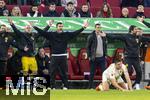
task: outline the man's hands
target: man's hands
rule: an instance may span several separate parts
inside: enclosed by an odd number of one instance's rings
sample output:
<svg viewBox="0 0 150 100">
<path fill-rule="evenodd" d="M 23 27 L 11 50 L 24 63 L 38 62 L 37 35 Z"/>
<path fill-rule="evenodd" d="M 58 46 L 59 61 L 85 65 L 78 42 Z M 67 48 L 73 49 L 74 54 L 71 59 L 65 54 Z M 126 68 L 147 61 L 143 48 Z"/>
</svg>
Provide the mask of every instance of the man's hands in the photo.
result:
<svg viewBox="0 0 150 100">
<path fill-rule="evenodd" d="M 86 20 L 83 24 L 83 27 L 86 28 L 89 26 L 88 20 L 87 22 Z"/>
<path fill-rule="evenodd" d="M 28 51 L 29 49 L 26 45 L 24 48 L 24 51 Z"/>
<path fill-rule="evenodd" d="M 10 24 L 11 26 L 13 24 L 13 20 L 9 17 L 7 17 L 8 21 Z"/>
<path fill-rule="evenodd" d="M 106 33 L 103 32 L 103 31 L 99 34 L 103 37 L 106 37 Z"/>
<path fill-rule="evenodd" d="M 53 25 L 54 21 L 55 20 L 49 20 L 48 25 L 51 26 Z"/>
</svg>

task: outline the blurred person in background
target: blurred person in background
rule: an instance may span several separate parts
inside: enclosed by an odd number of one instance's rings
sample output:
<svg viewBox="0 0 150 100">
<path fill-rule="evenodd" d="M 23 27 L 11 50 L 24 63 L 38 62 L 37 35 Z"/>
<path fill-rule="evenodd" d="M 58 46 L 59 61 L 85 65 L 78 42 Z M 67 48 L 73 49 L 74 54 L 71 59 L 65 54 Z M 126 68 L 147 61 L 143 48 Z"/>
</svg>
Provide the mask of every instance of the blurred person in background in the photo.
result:
<svg viewBox="0 0 150 100">
<path fill-rule="evenodd" d="M 38 7 L 39 6 L 33 5 L 31 8 L 29 13 L 27 13 L 27 17 L 43 17 L 42 13 L 39 12 Z"/>
<path fill-rule="evenodd" d="M 75 5 L 74 7 L 74 3 L 70 2 L 68 2 L 66 8 L 62 14 L 61 13 L 61 17 L 80 17 L 80 15 L 76 10 Z"/>
<path fill-rule="evenodd" d="M 11 16 L 20 16 L 21 18 L 22 15 L 21 10 L 18 6 L 14 6 L 16 7 L 13 7 L 11 14 Z"/>
<path fill-rule="evenodd" d="M 129 18 L 129 12 L 128 8 L 122 8 L 122 10 L 120 18 Z"/>
<path fill-rule="evenodd" d="M 92 18 L 93 16 L 91 12 L 89 10 L 89 6 L 87 4 L 83 4 L 85 5 L 82 5 L 81 9 L 79 13 L 80 13 L 80 17 L 87 17 Z"/>
<path fill-rule="evenodd" d="M 95 17 L 106 18 L 112 18 L 113 16 L 111 8 L 109 4 L 105 3 L 104 3 L 101 8 L 100 11 L 97 12 L 97 16 Z"/>
</svg>

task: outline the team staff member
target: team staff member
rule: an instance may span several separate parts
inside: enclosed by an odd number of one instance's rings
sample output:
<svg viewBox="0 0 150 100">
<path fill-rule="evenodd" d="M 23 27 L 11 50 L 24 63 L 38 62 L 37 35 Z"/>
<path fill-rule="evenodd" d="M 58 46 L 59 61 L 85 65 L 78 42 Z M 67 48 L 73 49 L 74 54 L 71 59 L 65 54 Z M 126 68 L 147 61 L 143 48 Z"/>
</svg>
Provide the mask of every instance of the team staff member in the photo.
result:
<svg viewBox="0 0 150 100">
<path fill-rule="evenodd" d="M 66 72 L 67 66 L 67 52 L 66 52 L 68 41 L 75 37 L 83 31 L 88 25 L 87 21 L 82 28 L 76 31 L 72 32 L 64 32 L 63 29 L 63 23 L 59 22 L 56 25 L 57 31 L 53 32 L 45 32 L 42 30 L 34 26 L 35 30 L 39 31 L 37 32 L 42 34 L 40 35 L 44 37 L 49 40 L 50 40 L 51 44 L 51 50 L 52 54 L 50 66 L 50 80 L 51 88 L 55 88 L 55 78 L 57 69 L 59 70 L 63 84 L 64 84 L 64 88 L 62 89 L 67 89 L 68 87 L 68 81 Z"/>
<path fill-rule="evenodd" d="M 100 30 L 101 26 L 100 24 L 96 24 L 95 27 L 95 31 L 93 31 L 91 35 L 88 36 L 87 44 L 87 48 L 88 56 L 90 60 L 90 73 L 89 84 L 89 88 L 92 88 L 93 86 L 93 82 L 95 71 L 97 66 L 100 66 L 102 71 L 103 72 L 106 68 L 106 60 L 105 58 L 107 49 L 106 42 L 107 41 L 105 36 L 102 35 L 105 33 Z"/>
<path fill-rule="evenodd" d="M 136 82 L 135 86 L 138 91 L 140 88 L 140 82 L 142 77 L 142 73 L 140 63 L 140 50 L 141 42 L 150 42 L 150 38 L 142 36 L 139 36 L 139 32 L 138 34 L 139 31 L 137 27 L 133 25 L 132 24 L 129 28 L 129 34 L 119 35 L 115 35 L 107 34 L 106 36 L 109 38 L 113 39 L 117 39 L 125 42 L 125 52 L 124 50 L 125 63 L 128 64 L 128 70 L 129 72 L 132 71 L 132 66 L 133 66 L 136 72 L 136 77 L 135 84 Z"/>
<path fill-rule="evenodd" d="M 13 29 L 16 36 L 16 38 L 20 39 L 16 41 L 20 46 L 19 50 L 20 50 L 21 59 L 23 72 L 25 76 L 28 75 L 29 70 L 31 70 L 33 75 L 36 75 L 37 74 L 38 66 L 37 68 L 37 63 L 35 57 L 35 39 L 37 39 L 38 35 L 39 34 L 34 34 L 32 31 L 32 27 L 29 25 L 28 24 L 25 28 L 25 32 L 21 32 L 21 31 L 17 29 L 12 20 L 13 19 L 8 18 L 8 20 L 12 28 Z M 46 31 L 49 29 L 49 26 L 48 26 L 43 30 Z"/>
</svg>

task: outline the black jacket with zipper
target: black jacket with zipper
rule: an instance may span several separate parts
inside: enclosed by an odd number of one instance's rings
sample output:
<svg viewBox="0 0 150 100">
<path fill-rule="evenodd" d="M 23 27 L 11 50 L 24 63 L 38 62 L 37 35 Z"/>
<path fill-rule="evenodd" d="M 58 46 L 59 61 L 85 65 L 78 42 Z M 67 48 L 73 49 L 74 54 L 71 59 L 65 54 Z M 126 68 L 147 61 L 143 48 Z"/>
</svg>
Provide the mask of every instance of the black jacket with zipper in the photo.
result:
<svg viewBox="0 0 150 100">
<path fill-rule="evenodd" d="M 139 57 L 140 55 L 140 46 L 141 42 L 150 42 L 150 38 L 142 36 L 138 36 L 128 33 L 130 34 L 116 35 L 108 34 L 105 36 L 111 39 L 115 39 L 123 41 L 125 43 L 124 52 L 124 56 L 127 57 L 133 57 L 131 58 L 135 57 Z"/>
</svg>

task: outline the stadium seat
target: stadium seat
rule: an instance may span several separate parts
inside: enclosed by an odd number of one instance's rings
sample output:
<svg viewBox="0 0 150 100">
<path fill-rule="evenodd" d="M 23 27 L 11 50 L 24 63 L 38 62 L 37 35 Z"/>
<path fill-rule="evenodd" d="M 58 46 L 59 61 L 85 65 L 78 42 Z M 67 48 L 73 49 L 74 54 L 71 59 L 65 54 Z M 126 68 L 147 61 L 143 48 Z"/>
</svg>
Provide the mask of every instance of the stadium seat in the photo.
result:
<svg viewBox="0 0 150 100">
<path fill-rule="evenodd" d="M 76 75 L 73 71 L 73 69 L 72 64 L 70 60 L 68 60 L 68 74 L 69 78 L 67 79 L 72 80 L 83 80 L 84 78 L 84 76 L 82 75 Z"/>
<path fill-rule="evenodd" d="M 68 60 L 72 61 L 71 62 L 73 71 L 76 75 L 79 74 L 79 67 L 77 63 L 77 58 L 76 57 L 72 55 L 70 48 L 67 48 L 68 58 Z"/>
<path fill-rule="evenodd" d="M 87 3 L 87 0 L 77 0 L 78 5 L 77 5 L 80 9 L 82 5 Z"/>
<path fill-rule="evenodd" d="M 87 53 L 87 52 L 85 48 L 81 48 L 78 56 L 78 63 L 79 63 L 80 70 L 82 75 L 84 75 L 86 79 L 89 79 L 89 75 L 90 75 L 90 62 L 88 58 L 87 59 L 85 59 L 85 55 L 82 54 Z M 94 80 L 101 80 L 102 79 L 102 76 L 100 74 L 98 74 L 98 72 L 95 72 Z M 96 69 L 96 71 L 99 69 Z M 99 73 L 102 71 L 99 71 Z M 88 77 L 85 76 L 88 75 Z M 97 73 L 97 74 L 96 73 Z"/>
<path fill-rule="evenodd" d="M 116 18 L 120 18 L 121 14 L 121 12 L 120 7 L 111 7 L 112 9 L 113 17 Z"/>
<path fill-rule="evenodd" d="M 136 8 L 134 7 L 128 7 L 129 13 L 129 17 L 132 18 L 133 18 L 136 13 Z"/>
<path fill-rule="evenodd" d="M 90 8 L 90 11 L 93 15 L 93 17 L 96 17 L 97 13 L 100 9 L 101 8 Z"/>
<path fill-rule="evenodd" d="M 103 4 L 104 0 L 91 0 L 90 4 L 91 2 L 91 7 L 94 8 L 101 8 Z"/>
<path fill-rule="evenodd" d="M 120 0 L 107 0 L 107 3 L 110 4 L 111 7 L 120 7 Z"/>
<path fill-rule="evenodd" d="M 150 18 L 150 7 L 145 7 L 144 9 L 144 13 L 147 18 Z"/>
<path fill-rule="evenodd" d="M 38 8 L 40 13 L 44 14 L 45 13 L 48 11 L 48 7 L 47 6 L 43 7 L 44 6 L 39 6 Z"/>
<path fill-rule="evenodd" d="M 21 9 L 23 16 L 27 16 L 27 13 L 31 12 L 30 11 L 31 6 L 23 5 L 25 6 L 21 6 Z"/>
<path fill-rule="evenodd" d="M 60 16 L 62 12 L 63 12 L 65 8 L 61 6 L 57 6 L 56 9 L 56 10 L 59 15 Z"/>
<path fill-rule="evenodd" d="M 14 6 L 17 6 L 15 5 L 6 5 L 6 6 L 9 11 L 10 12 L 11 12 Z"/>
</svg>

